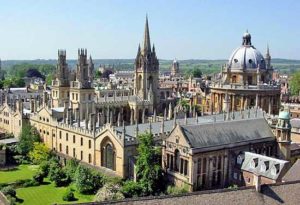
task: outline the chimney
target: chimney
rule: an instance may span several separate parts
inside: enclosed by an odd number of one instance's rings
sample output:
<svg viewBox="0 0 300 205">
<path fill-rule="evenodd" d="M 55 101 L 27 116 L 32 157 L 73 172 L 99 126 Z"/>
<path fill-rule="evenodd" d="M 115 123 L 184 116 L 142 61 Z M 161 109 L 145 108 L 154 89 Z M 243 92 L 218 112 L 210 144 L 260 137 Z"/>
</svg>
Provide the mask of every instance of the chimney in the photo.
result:
<svg viewBox="0 0 300 205">
<path fill-rule="evenodd" d="M 259 175 L 254 175 L 254 181 L 253 182 L 255 186 L 255 188 L 257 192 L 261 192 L 261 176 Z"/>
</svg>

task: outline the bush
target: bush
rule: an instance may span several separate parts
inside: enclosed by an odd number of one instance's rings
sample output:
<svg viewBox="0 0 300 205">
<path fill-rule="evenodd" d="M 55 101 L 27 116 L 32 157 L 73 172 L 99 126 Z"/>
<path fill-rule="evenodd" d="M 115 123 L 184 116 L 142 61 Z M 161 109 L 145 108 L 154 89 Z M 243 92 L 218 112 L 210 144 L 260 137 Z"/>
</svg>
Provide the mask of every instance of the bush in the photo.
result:
<svg viewBox="0 0 300 205">
<path fill-rule="evenodd" d="M 98 202 L 109 200 L 118 200 L 123 199 L 125 198 L 122 192 L 120 192 L 120 184 L 116 184 L 112 183 L 108 182 L 110 183 L 106 183 L 102 188 L 100 188 L 95 196 L 95 201 Z"/>
<path fill-rule="evenodd" d="M 29 179 L 19 179 L 21 180 L 16 180 L 15 182 L 15 186 L 18 187 L 23 187 L 25 183 L 29 183 L 33 180 Z"/>
<path fill-rule="evenodd" d="M 188 193 L 188 187 L 186 186 L 180 187 L 172 186 L 168 186 L 167 189 L 167 194 L 170 195 L 176 195 L 186 193 Z"/>
<path fill-rule="evenodd" d="M 32 179 L 33 180 L 30 180 L 26 181 L 23 185 L 23 187 L 28 187 L 37 186 L 40 184 L 38 182 Z"/>
<path fill-rule="evenodd" d="M 63 196 L 63 200 L 66 201 L 72 201 L 76 200 L 74 196 L 74 193 L 73 192 L 69 187 L 64 194 Z"/>
<path fill-rule="evenodd" d="M 61 167 L 56 167 L 58 168 L 51 169 L 49 173 L 49 179 L 55 183 L 55 186 L 59 187 L 62 186 L 68 185 L 69 181 L 65 173 Z"/>
<path fill-rule="evenodd" d="M 66 175 L 73 181 L 75 176 L 75 173 L 79 163 L 76 159 L 69 159 L 71 160 L 67 160 L 66 165 L 64 168 L 65 170 Z"/>
<path fill-rule="evenodd" d="M 50 163 L 49 161 L 44 161 L 39 165 L 39 169 L 43 174 L 44 172 L 44 176 L 47 177 L 49 173 Z"/>
<path fill-rule="evenodd" d="M 16 197 L 16 192 L 12 186 L 7 186 L 3 188 L 1 189 L 3 190 L 1 190 L 3 194 L 7 196 Z"/>
<path fill-rule="evenodd" d="M 40 164 L 41 162 L 46 161 L 50 158 L 50 150 L 44 143 L 36 142 L 35 142 L 34 141 L 32 151 L 31 149 L 28 155 L 31 161 L 35 164 Z"/>
<path fill-rule="evenodd" d="M 40 184 L 43 182 L 45 175 L 45 173 L 41 171 L 39 171 L 33 176 L 33 180 Z"/>
<path fill-rule="evenodd" d="M 10 205 L 15 205 L 17 201 L 16 198 L 16 197 L 7 196 L 7 199 Z"/>
<path fill-rule="evenodd" d="M 124 195 L 126 198 L 135 197 L 141 196 L 142 192 L 142 188 L 139 183 L 129 180 L 124 183 L 122 188 L 121 191 Z"/>
<path fill-rule="evenodd" d="M 88 194 L 95 193 L 103 184 L 103 178 L 100 174 L 96 172 L 92 172 L 89 168 L 82 166 L 84 165 L 79 165 L 75 173 L 75 183 L 77 190 L 81 193 Z"/>
</svg>

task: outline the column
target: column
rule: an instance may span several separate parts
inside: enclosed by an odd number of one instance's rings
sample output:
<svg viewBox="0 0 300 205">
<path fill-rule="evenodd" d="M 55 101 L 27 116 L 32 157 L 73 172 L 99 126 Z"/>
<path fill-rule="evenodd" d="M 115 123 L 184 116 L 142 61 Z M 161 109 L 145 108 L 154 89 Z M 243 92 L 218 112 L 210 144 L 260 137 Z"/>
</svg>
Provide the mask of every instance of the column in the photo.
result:
<svg viewBox="0 0 300 205">
<path fill-rule="evenodd" d="M 271 115 L 271 114 L 272 110 L 271 112 L 272 106 L 271 105 L 272 101 L 272 97 L 270 96 L 269 95 L 268 102 L 269 100 L 268 105 L 268 114 Z"/>
<path fill-rule="evenodd" d="M 232 99 L 232 111 L 231 109 L 232 112 L 235 111 L 235 95 L 231 95 Z"/>
<path fill-rule="evenodd" d="M 209 184 L 209 188 L 213 187 L 212 186 L 212 182 L 213 178 L 212 179 L 213 175 L 213 161 L 212 163 L 213 158 L 211 157 L 209 157 L 209 182 L 208 180 Z"/>
<path fill-rule="evenodd" d="M 224 158 L 224 162 L 223 177 L 223 186 L 225 186 L 227 181 L 228 171 L 228 158 L 225 154 Z"/>
<path fill-rule="evenodd" d="M 259 98 L 257 93 L 256 95 L 256 104 L 255 105 L 257 109 L 259 105 L 258 102 L 259 104 Z"/>
<path fill-rule="evenodd" d="M 244 108 L 244 96 L 241 96 L 240 110 L 243 110 Z"/>
</svg>

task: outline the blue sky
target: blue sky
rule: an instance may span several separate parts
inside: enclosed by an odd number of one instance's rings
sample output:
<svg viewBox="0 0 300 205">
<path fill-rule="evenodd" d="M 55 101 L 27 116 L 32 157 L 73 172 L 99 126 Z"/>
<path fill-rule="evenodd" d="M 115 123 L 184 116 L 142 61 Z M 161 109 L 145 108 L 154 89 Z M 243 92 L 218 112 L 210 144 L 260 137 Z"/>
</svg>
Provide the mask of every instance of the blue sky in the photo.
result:
<svg viewBox="0 0 300 205">
<path fill-rule="evenodd" d="M 266 50 L 267 43 L 269 43 L 272 57 L 279 58 L 300 59 L 300 1 L 296 0 L 186 0 L 109 0 L 105 1 L 97 0 L 6 0 L 0 0 L 0 59 L 53 59 L 57 57 L 57 48 L 67 49 L 67 58 L 76 59 L 77 48 L 87 48 L 89 53 L 95 58 L 135 58 L 138 45 L 142 40 L 146 13 L 148 13 L 151 38 L 151 42 L 155 44 L 158 57 L 162 59 L 224 59 L 229 57 L 233 49 L 241 44 L 242 34 L 248 29 L 252 36 L 252 44 L 264 54 Z"/>
</svg>

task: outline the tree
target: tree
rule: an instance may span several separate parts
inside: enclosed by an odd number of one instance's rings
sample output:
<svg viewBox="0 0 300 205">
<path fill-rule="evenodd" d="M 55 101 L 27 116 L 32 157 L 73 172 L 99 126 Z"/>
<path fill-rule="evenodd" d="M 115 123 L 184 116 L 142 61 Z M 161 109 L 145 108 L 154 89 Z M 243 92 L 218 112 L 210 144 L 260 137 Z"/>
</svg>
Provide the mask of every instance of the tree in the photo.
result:
<svg viewBox="0 0 300 205">
<path fill-rule="evenodd" d="M 297 95 L 298 97 L 300 90 L 300 71 L 297 72 L 292 75 L 292 78 L 290 82 L 290 86 L 292 95 Z"/>
<path fill-rule="evenodd" d="M 162 190 L 163 186 L 162 179 L 163 175 L 161 166 L 160 153 L 159 149 L 155 147 L 152 133 L 145 133 L 138 136 L 139 141 L 139 145 L 137 149 L 138 155 L 136 165 L 136 175 L 137 181 L 142 189 L 142 195 L 149 195 L 153 194 L 158 193 Z"/>
<path fill-rule="evenodd" d="M 97 70 L 95 74 L 95 76 L 96 78 L 100 78 L 102 75 L 101 71 Z"/>
<path fill-rule="evenodd" d="M 61 166 L 58 161 L 59 160 L 52 158 L 54 159 L 51 159 L 49 170 L 49 177 L 50 181 L 53 181 L 57 187 L 61 186 L 66 185 L 69 183 L 69 180 Z"/>
<path fill-rule="evenodd" d="M 70 178 L 69 179 L 73 181 L 75 176 L 75 173 L 79 163 L 75 158 L 73 158 L 68 160 L 67 160 L 65 168 L 66 175 Z"/>
<path fill-rule="evenodd" d="M 19 153 L 24 156 L 28 156 L 26 155 L 33 149 L 34 143 L 35 142 L 40 142 L 40 137 L 38 134 L 36 129 L 29 124 L 25 124 L 22 128 L 19 138 L 18 148 L 17 148 Z"/>
<path fill-rule="evenodd" d="M 82 165 L 79 165 L 77 168 L 75 175 L 75 184 L 77 188 L 77 190 L 81 193 L 88 194 L 95 193 L 103 184 L 103 178 L 98 173 L 94 172 L 93 172 L 88 168 Z"/>
<path fill-rule="evenodd" d="M 193 77 L 197 78 L 201 78 L 202 76 L 202 71 L 198 68 L 194 68 L 192 72 Z"/>
<path fill-rule="evenodd" d="M 34 142 L 33 148 L 29 153 L 29 157 L 34 164 L 39 164 L 44 161 L 47 161 L 49 159 L 50 155 L 50 150 L 45 144 L 38 142 Z"/>
</svg>

